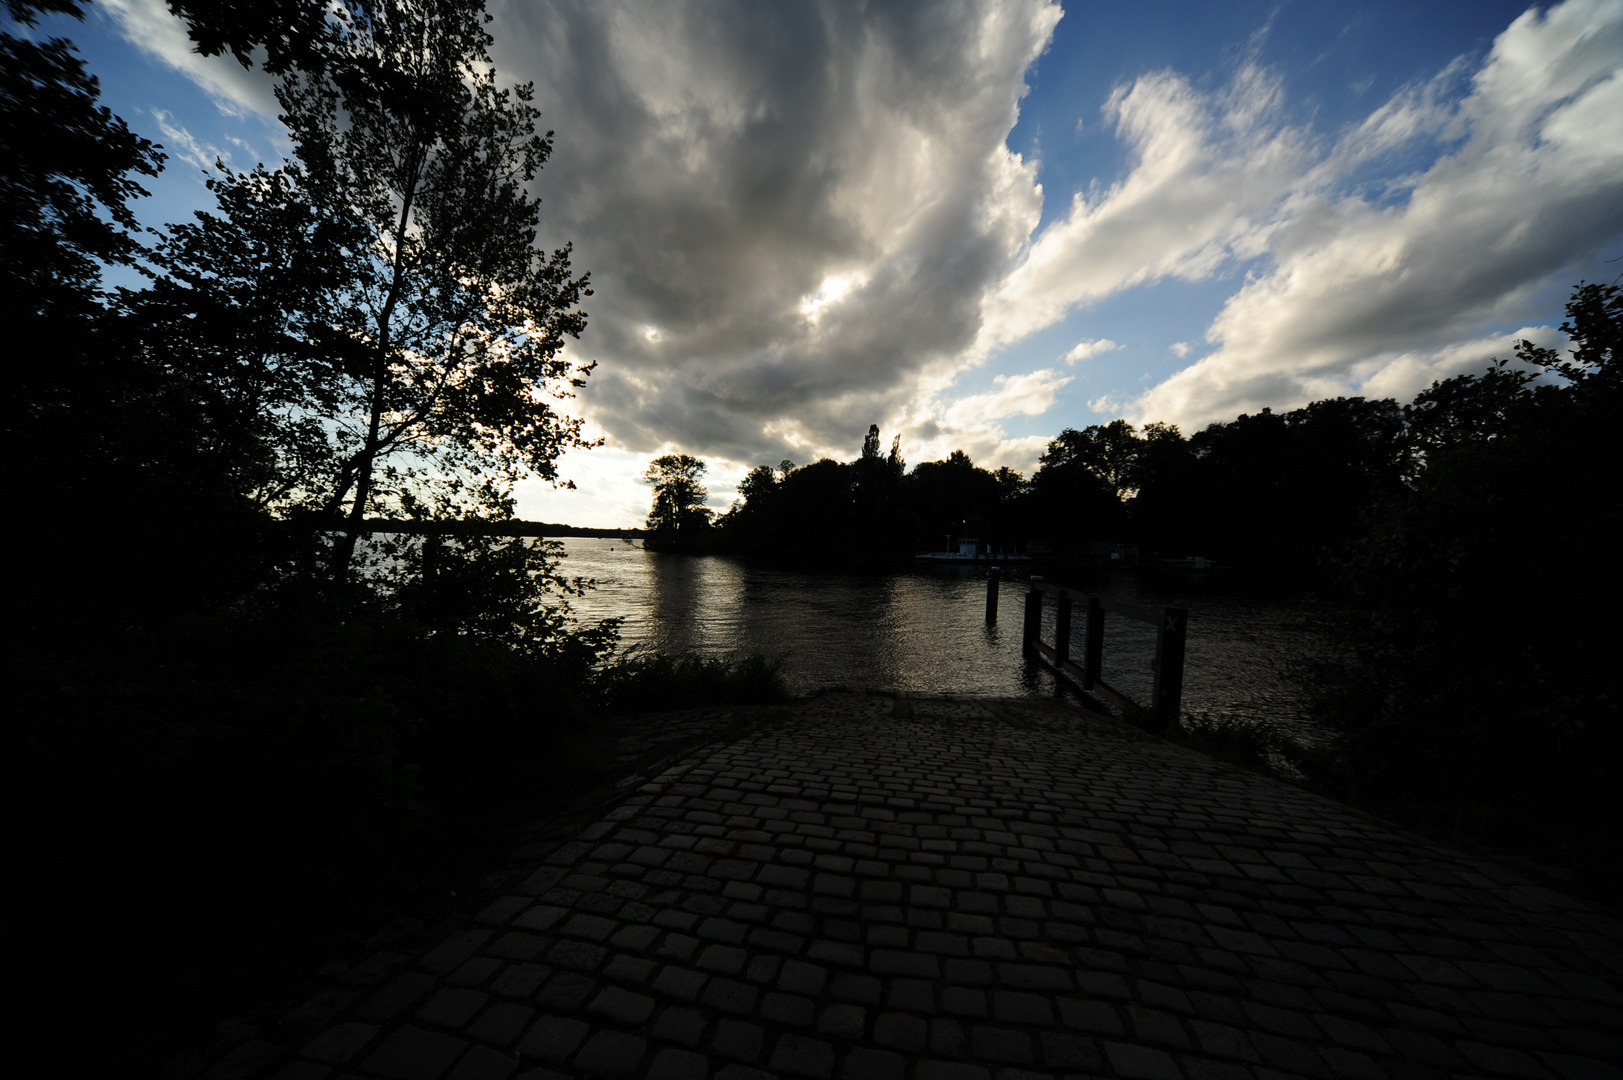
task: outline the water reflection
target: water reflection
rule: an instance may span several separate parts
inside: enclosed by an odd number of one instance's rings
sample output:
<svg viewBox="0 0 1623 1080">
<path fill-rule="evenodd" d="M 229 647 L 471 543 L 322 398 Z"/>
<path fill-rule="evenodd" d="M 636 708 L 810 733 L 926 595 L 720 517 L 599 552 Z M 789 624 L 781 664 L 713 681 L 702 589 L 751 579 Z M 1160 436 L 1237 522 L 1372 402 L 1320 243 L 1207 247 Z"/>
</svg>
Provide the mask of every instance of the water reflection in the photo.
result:
<svg viewBox="0 0 1623 1080">
<path fill-rule="evenodd" d="M 984 626 L 985 570 L 960 566 L 927 566 L 890 573 L 810 572 L 752 565 L 721 557 L 660 554 L 627 547 L 622 540 L 567 539 L 567 572 L 597 579 L 598 587 L 576 606 L 585 617 L 621 616 L 625 643 L 706 656 L 735 656 L 757 652 L 778 658 L 791 685 L 798 692 L 835 685 L 897 689 L 918 693 L 1053 694 L 1054 676 L 1022 658 L 1018 641 L 1026 572 L 1006 567 L 1000 597 L 1000 625 Z M 1191 610 L 1184 698 L 1187 709 L 1296 721 L 1301 697 L 1287 676 L 1290 667 L 1324 648 L 1316 620 L 1305 606 L 1205 590 L 1189 578 L 1156 585 L 1128 575 L 1103 573 L 1060 581 L 1129 603 L 1185 606 Z M 1154 627 L 1112 615 L 1107 624 L 1104 678 L 1138 700 L 1149 702 Z M 1048 605 L 1045 634 L 1051 640 L 1054 612 Z"/>
</svg>

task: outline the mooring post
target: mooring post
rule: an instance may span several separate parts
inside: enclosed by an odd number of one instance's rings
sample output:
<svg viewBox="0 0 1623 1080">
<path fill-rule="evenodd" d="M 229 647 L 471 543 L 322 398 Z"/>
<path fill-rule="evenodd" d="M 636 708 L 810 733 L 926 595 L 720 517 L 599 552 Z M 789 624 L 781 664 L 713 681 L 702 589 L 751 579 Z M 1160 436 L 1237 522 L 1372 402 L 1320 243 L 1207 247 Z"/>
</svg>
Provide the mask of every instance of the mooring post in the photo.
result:
<svg viewBox="0 0 1623 1080">
<path fill-rule="evenodd" d="M 1157 631 L 1155 659 L 1153 666 L 1155 673 L 1151 709 L 1159 730 L 1165 730 L 1180 717 L 1187 620 L 1187 609 L 1168 607 L 1163 609 Z"/>
<path fill-rule="evenodd" d="M 1040 635 L 1042 616 L 1042 592 L 1040 588 L 1043 578 L 1035 575 L 1030 578 L 1030 589 L 1026 596 L 1026 605 L 1024 615 L 1023 638 L 1023 651 L 1035 651 Z"/>
<path fill-rule="evenodd" d="M 1100 680 L 1101 675 L 1105 612 L 1100 603 L 1099 598 L 1090 596 L 1088 600 L 1084 649 L 1084 690 L 1091 690 L 1095 682 Z"/>
<path fill-rule="evenodd" d="M 995 625 L 997 620 L 1000 568 L 993 566 L 988 568 L 987 577 L 987 590 L 985 610 L 985 621 L 988 626 Z"/>
<path fill-rule="evenodd" d="M 1062 591 L 1058 594 L 1056 616 L 1055 654 L 1054 661 L 1056 668 L 1062 669 L 1069 658 L 1072 611 L 1072 602 L 1068 592 Z"/>
</svg>

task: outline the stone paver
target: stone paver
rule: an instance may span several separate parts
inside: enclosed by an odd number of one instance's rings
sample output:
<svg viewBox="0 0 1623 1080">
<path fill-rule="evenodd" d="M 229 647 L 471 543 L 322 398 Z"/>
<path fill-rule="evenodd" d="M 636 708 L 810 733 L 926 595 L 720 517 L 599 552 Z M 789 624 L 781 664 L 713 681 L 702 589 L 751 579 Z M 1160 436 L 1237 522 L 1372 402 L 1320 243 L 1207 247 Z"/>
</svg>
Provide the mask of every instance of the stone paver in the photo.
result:
<svg viewBox="0 0 1623 1080">
<path fill-rule="evenodd" d="M 903 708 L 884 695 L 837 694 L 796 703 L 782 720 L 697 751 L 627 794 L 573 840 L 553 847 L 544 867 L 336 1016 L 285 1065 L 285 1077 L 801 1077 L 822 1080 L 1116 1076 L 1154 1080 L 1302 1076 L 1339 1080 L 1473 1076 L 1576 1080 L 1623 1077 L 1623 923 L 1497 866 L 1398 832 L 1356 811 L 1050 702 L 910 699 Z M 662 740 L 642 735 L 628 753 L 646 757 Z"/>
</svg>

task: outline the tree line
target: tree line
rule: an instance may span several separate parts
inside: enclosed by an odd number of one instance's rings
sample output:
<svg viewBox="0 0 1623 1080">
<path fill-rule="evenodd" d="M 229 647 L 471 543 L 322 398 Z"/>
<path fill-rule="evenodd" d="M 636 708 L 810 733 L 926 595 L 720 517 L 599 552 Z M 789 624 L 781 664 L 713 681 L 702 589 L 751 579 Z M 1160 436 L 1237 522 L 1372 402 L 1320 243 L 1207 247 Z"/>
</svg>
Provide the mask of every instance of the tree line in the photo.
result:
<svg viewBox="0 0 1623 1080">
<path fill-rule="evenodd" d="M 919 550 L 942 550 L 951 538 L 976 538 L 994 549 L 1072 558 L 1132 547 L 1151 557 L 1203 555 L 1265 574 L 1296 580 L 1313 571 L 1324 548 L 1352 535 L 1366 506 L 1400 491 L 1415 477 L 1432 429 L 1436 396 L 1459 394 L 1458 379 L 1404 407 L 1392 399 L 1335 398 L 1277 414 L 1268 408 L 1184 436 L 1176 425 L 1150 422 L 1141 428 L 1123 419 L 1062 432 L 1049 442 L 1033 475 L 978 466 L 962 451 L 906 469 L 898 435 L 884 454 L 879 427 L 872 425 L 857 459 L 755 467 L 739 485 L 735 504 L 719 517 L 704 507 L 703 462 L 688 455 L 669 455 L 653 461 L 646 476 L 656 500 L 646 526 L 669 541 L 755 554 L 814 555 L 865 558 L 906 558 Z"/>
</svg>

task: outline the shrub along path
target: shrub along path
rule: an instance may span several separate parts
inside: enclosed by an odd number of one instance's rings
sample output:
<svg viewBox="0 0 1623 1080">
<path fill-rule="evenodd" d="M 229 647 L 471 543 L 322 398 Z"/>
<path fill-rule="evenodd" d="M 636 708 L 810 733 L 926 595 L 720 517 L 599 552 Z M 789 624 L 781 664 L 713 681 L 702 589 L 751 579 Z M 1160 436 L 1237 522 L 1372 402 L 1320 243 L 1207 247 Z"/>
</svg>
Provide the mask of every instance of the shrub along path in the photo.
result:
<svg viewBox="0 0 1623 1080">
<path fill-rule="evenodd" d="M 1600 1078 L 1623 1076 L 1623 923 L 1496 865 L 1405 834 L 1352 809 L 1051 702 L 831 695 L 800 701 L 754 727 L 693 749 L 542 852 L 536 868 L 422 953 L 383 952 L 352 970 L 343 994 L 313 999 L 287 1019 L 288 1057 L 268 1038 L 246 1042 L 214 1069 L 218 1076 L 488 1078 L 565 1076 L 890 1078 L 914 1080 L 1100 1075 L 1166 1080 L 1251 1076 Z"/>
</svg>

